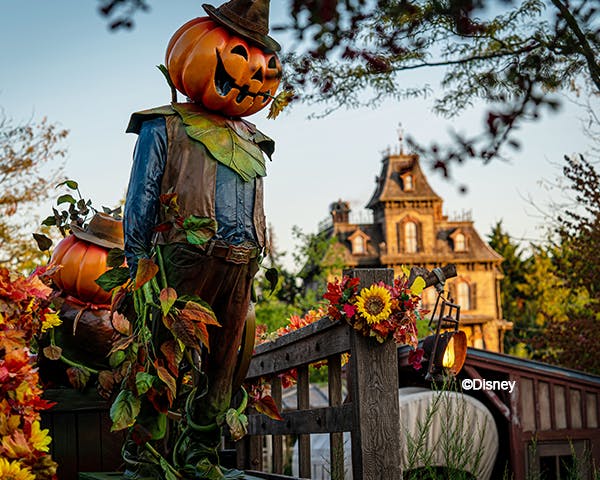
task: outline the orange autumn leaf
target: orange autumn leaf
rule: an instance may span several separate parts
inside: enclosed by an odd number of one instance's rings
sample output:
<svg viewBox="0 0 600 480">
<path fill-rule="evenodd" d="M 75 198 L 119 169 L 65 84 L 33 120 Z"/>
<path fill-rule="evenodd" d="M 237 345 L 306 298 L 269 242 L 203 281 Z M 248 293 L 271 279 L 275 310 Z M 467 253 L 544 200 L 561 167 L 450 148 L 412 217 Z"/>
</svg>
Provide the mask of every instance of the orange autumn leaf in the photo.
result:
<svg viewBox="0 0 600 480">
<path fill-rule="evenodd" d="M 137 272 L 135 280 L 135 285 L 134 289 L 137 290 L 150 280 L 155 277 L 159 269 L 157 265 L 150 259 L 145 259 L 143 258 L 138 261 L 138 265 Z"/>
<path fill-rule="evenodd" d="M 285 420 L 281 416 L 278 408 L 273 398 L 269 395 L 265 395 L 256 401 L 253 406 L 258 412 L 264 414 L 270 418 L 281 421 Z"/>
</svg>

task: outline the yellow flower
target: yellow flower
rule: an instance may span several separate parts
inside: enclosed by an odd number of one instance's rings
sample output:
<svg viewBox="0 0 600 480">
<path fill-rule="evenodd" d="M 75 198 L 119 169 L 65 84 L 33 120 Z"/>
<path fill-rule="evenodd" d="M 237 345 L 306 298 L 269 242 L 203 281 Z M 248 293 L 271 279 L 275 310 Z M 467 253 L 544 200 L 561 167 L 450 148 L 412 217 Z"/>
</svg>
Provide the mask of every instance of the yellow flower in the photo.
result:
<svg viewBox="0 0 600 480">
<path fill-rule="evenodd" d="M 0 458 L 0 478 L 3 480 L 35 480 L 35 477 L 27 467 L 21 467 L 20 462 L 15 460 L 10 462 L 4 458 Z"/>
<path fill-rule="evenodd" d="M 50 314 L 45 314 L 44 317 L 41 328 L 42 333 L 46 331 L 51 328 L 53 328 L 62 324 L 62 321 L 56 313 L 52 313 Z"/>
<path fill-rule="evenodd" d="M 30 399 L 33 395 L 33 391 L 29 383 L 24 380 L 15 390 L 16 395 L 16 399 L 18 403 L 22 404 L 26 403 L 26 399 Z"/>
<path fill-rule="evenodd" d="M 33 446 L 37 451 L 48 452 L 49 450 L 49 445 L 51 442 L 51 438 L 48 434 L 49 430 L 47 429 L 41 430 L 39 421 L 35 421 L 32 423 L 31 434 L 30 439 Z"/>
<path fill-rule="evenodd" d="M 391 296 L 389 291 L 384 287 L 377 285 L 372 285 L 371 287 L 362 289 L 356 300 L 355 304 L 358 311 L 368 324 L 375 324 L 388 318 L 391 314 Z"/>
</svg>

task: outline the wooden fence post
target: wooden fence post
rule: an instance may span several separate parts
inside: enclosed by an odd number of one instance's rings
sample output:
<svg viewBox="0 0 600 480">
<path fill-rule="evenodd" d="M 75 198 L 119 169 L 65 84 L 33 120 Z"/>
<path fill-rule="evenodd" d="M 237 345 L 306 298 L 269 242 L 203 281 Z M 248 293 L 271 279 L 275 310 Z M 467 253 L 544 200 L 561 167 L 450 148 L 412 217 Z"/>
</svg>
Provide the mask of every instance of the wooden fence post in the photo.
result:
<svg viewBox="0 0 600 480">
<path fill-rule="evenodd" d="M 353 409 L 352 451 L 354 480 L 375 480 L 388 479 L 393 480 L 401 478 L 400 429 L 399 416 L 397 347 L 392 339 L 380 345 L 374 338 L 366 338 L 353 330 L 351 336 L 351 390 Z M 393 282 L 393 269 L 355 269 L 344 273 L 359 278 L 363 288 L 381 280 L 389 285 Z"/>
</svg>

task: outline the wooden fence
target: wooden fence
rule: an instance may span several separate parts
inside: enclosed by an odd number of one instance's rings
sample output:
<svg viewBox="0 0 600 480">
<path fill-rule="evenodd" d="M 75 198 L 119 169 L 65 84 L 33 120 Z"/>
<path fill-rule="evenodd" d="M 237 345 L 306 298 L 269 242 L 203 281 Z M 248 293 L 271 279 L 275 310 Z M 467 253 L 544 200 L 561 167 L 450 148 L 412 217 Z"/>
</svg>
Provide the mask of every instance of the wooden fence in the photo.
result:
<svg viewBox="0 0 600 480">
<path fill-rule="evenodd" d="M 392 340 L 381 345 L 373 339 L 363 337 L 347 324 L 324 319 L 269 343 L 258 346 L 251 362 L 247 379 L 251 380 L 266 377 L 272 378 L 272 395 L 281 410 L 282 386 L 277 374 L 296 368 L 298 373 L 297 394 L 298 410 L 282 412 L 283 421 L 273 420 L 263 415 L 255 414 L 249 415 L 249 437 L 237 445 L 238 468 L 255 471 L 263 471 L 263 436 L 272 435 L 272 472 L 278 474 L 283 473 L 283 435 L 298 435 L 299 477 L 311 478 L 311 459 L 310 434 L 328 433 L 330 437 L 330 472 L 332 480 L 344 479 L 343 432 L 351 432 L 353 480 L 400 479 L 400 440 L 397 349 Z M 329 407 L 312 409 L 309 403 L 309 365 L 319 361 L 326 361 L 328 369 Z M 381 281 L 392 284 L 394 272 L 390 269 L 350 270 L 350 276 L 358 277 L 364 286 Z M 342 357 L 343 353 L 350 353 L 350 362 L 347 370 L 348 398 L 342 399 Z"/>
</svg>

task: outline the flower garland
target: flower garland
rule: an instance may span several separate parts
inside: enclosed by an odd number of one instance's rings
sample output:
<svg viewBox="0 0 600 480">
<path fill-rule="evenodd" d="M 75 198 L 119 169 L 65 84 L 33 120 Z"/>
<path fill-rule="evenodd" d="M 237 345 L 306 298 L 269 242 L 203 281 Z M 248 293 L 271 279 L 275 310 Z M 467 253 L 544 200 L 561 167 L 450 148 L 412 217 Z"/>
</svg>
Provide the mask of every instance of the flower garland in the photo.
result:
<svg viewBox="0 0 600 480">
<path fill-rule="evenodd" d="M 326 307 L 320 307 L 316 310 L 312 310 L 303 316 L 293 315 L 289 317 L 287 325 L 272 333 L 267 333 L 265 326 L 259 325 L 256 332 L 256 345 L 274 341 L 278 338 L 291 332 L 302 328 L 328 315 L 333 320 L 344 320 L 363 335 L 374 338 L 381 343 L 392 337 L 397 344 L 413 346 L 407 360 L 416 370 L 420 369 L 424 351 L 418 347 L 418 337 L 416 321 L 429 311 L 420 308 L 421 302 L 420 295 L 426 285 L 423 277 L 417 277 L 409 286 L 408 279 L 411 272 L 403 266 L 403 275 L 396 278 L 391 286 L 381 282 L 360 289 L 360 282 L 358 278 L 344 277 L 328 283 L 326 292 L 323 296 L 330 304 Z M 277 420 L 283 420 L 271 395 L 270 378 L 261 378 L 251 383 L 246 383 L 245 387 L 249 394 L 251 404 L 257 411 Z M 294 385 L 297 380 L 297 372 L 295 368 L 278 374 L 284 389 Z M 344 364 L 348 362 L 349 354 L 344 354 L 342 360 Z M 315 366 L 321 366 L 326 362 L 318 362 Z"/>
<path fill-rule="evenodd" d="M 29 351 L 33 337 L 61 323 L 60 319 L 49 307 L 52 290 L 40 279 L 47 279 L 47 268 L 40 268 L 28 278 L 10 274 L 6 268 L 0 268 L 0 477 L 4 480 L 47 480 L 56 479 L 57 465 L 48 453 L 51 439 L 48 435 L 48 430 L 40 427 L 40 411 L 48 408 L 54 405 L 41 398 L 42 391 L 35 363 L 35 356 Z"/>
<path fill-rule="evenodd" d="M 408 281 L 409 273 L 408 269 L 403 268 L 403 275 L 395 278 L 392 286 L 381 282 L 361 288 L 359 279 L 345 276 L 340 280 L 336 278 L 334 282 L 328 282 L 327 291 L 323 296 L 329 303 L 327 313 L 332 319 L 345 321 L 364 336 L 371 337 L 382 343 L 392 337 L 396 344 L 413 346 L 413 351 L 410 359 L 416 369 L 420 368 L 420 360 L 423 354 L 417 349 L 418 339 L 416 321 L 420 319 L 427 311 L 420 308 L 421 300 L 420 295 L 425 287 L 425 282 L 422 277 L 418 277 L 409 285 Z"/>
</svg>

